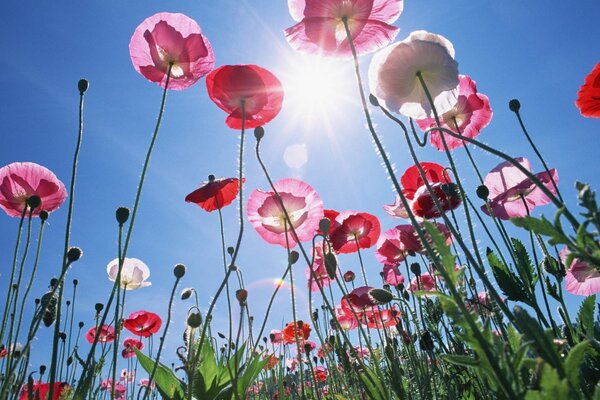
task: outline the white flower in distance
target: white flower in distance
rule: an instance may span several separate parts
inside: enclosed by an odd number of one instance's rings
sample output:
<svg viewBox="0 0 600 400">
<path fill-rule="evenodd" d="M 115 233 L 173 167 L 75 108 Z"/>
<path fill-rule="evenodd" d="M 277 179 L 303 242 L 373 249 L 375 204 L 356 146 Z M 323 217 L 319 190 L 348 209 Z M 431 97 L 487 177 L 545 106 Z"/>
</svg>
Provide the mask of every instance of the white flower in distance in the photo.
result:
<svg viewBox="0 0 600 400">
<path fill-rule="evenodd" d="M 424 31 L 416 31 L 411 33 L 407 39 L 393 44 L 376 53 L 371 62 L 369 69 L 369 82 L 371 93 L 377 97 L 390 110 L 415 119 L 420 119 L 433 117 L 432 108 L 417 74 L 419 71 L 434 101 L 434 104 L 439 115 L 451 110 L 457 102 L 459 81 L 458 76 L 458 64 L 454 59 L 454 49 L 450 41 L 442 36 Z"/>
<path fill-rule="evenodd" d="M 150 286 L 151 282 L 146 281 L 150 275 L 150 271 L 146 264 L 140 260 L 135 258 L 125 258 L 124 261 L 121 272 L 120 287 L 127 290 L 132 290 L 144 287 Z M 109 280 L 113 282 L 117 281 L 117 277 L 119 266 L 119 259 L 115 259 L 108 264 L 107 269 Z"/>
</svg>

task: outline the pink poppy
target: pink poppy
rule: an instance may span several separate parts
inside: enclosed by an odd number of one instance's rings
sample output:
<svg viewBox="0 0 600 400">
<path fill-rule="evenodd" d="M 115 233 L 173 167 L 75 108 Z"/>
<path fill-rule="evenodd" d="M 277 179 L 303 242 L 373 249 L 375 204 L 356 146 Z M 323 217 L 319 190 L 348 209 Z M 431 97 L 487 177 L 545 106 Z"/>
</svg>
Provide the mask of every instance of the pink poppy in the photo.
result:
<svg viewBox="0 0 600 400">
<path fill-rule="evenodd" d="M 367 286 L 362 286 L 354 289 L 347 295 L 344 296 L 341 301 L 341 307 L 344 313 L 348 315 L 354 315 L 355 312 L 359 318 L 364 312 L 373 310 L 376 306 L 380 304 L 371 294 L 373 287 Z"/>
<path fill-rule="evenodd" d="M 417 166 L 414 165 L 405 171 L 401 178 L 401 182 L 403 189 L 403 193 L 409 201 L 412 212 L 418 217 L 426 219 L 439 218 L 442 214 L 435 203 L 432 194 L 427 188 L 420 174 Z M 457 191 L 456 185 L 450 179 L 443 166 L 430 162 L 421 162 L 420 164 L 436 198 L 440 204 L 443 212 L 457 208 L 460 204 L 461 199 Z"/>
<path fill-rule="evenodd" d="M 358 251 L 358 249 L 364 249 L 369 248 L 376 244 L 381 230 L 379 220 L 373 215 L 365 212 L 347 211 L 337 216 L 335 220 L 341 224 L 330 234 L 331 242 L 334 250 L 340 253 L 352 253 Z"/>
<path fill-rule="evenodd" d="M 434 104 L 438 113 L 442 114 L 452 109 L 456 104 L 458 80 L 458 65 L 454 58 L 454 49 L 451 43 L 442 36 L 423 31 L 414 31 L 404 41 L 394 43 L 375 54 L 369 68 L 369 84 L 371 93 L 379 99 L 390 110 L 411 118 L 418 119 L 433 117 L 432 107 L 416 74 L 420 72 L 433 99 Z"/>
<path fill-rule="evenodd" d="M 256 65 L 225 65 L 214 70 L 207 76 L 206 83 L 209 97 L 220 108 L 229 114 L 225 123 L 232 129 L 251 128 L 262 126 L 274 119 L 281 110 L 284 95 L 281 83 L 271 72 Z M 244 107 L 244 119 L 242 122 L 242 103 Z"/>
<path fill-rule="evenodd" d="M 135 356 L 135 349 L 141 350 L 145 347 L 144 346 L 143 342 L 135 338 L 129 337 L 124 340 L 123 345 L 124 349 L 122 350 L 122 354 L 123 358 L 131 358 Z"/>
<path fill-rule="evenodd" d="M 425 291 L 430 292 L 436 290 L 436 286 L 435 277 L 430 274 L 422 274 L 421 276 L 413 278 L 410 284 L 410 291 Z"/>
<path fill-rule="evenodd" d="M 282 332 L 279 330 L 273 329 L 272 331 L 271 329 L 270 335 L 271 343 L 275 344 L 279 344 L 282 343 L 283 339 Z"/>
<path fill-rule="evenodd" d="M 115 382 L 114 385 L 115 397 L 113 398 L 118 399 L 124 399 L 126 394 L 127 388 L 125 385 L 119 382 Z M 113 384 L 112 379 L 108 378 L 101 381 L 101 389 L 107 391 L 111 391 L 113 386 Z"/>
<path fill-rule="evenodd" d="M 376 309 L 365 313 L 365 322 L 368 328 L 377 329 L 388 328 L 396 325 L 400 320 L 399 315 L 399 311 L 395 308 L 380 310 Z"/>
<path fill-rule="evenodd" d="M 578 97 L 575 103 L 583 116 L 588 117 L 600 118 L 600 63 L 597 64 L 586 78 L 578 93 Z"/>
<path fill-rule="evenodd" d="M 343 20 L 347 20 L 348 26 L 357 54 L 366 54 L 374 51 L 391 42 L 400 30 L 391 25 L 399 16 L 403 8 L 403 0 L 288 0 L 291 17 L 299 23 L 284 31 L 287 40 L 295 50 L 307 53 L 338 57 L 348 57 L 352 55 Z"/>
<path fill-rule="evenodd" d="M 578 258 L 574 258 L 571 262 L 571 264 L 567 266 L 565 281 L 566 285 L 566 289 L 568 292 L 576 295 L 589 296 L 600 292 L 600 273 L 598 269 L 581 260 Z M 564 248 L 560 253 L 561 260 L 566 264 L 566 259 L 570 252 L 569 248 Z"/>
<path fill-rule="evenodd" d="M 408 256 L 422 251 L 422 247 L 419 241 L 414 228 L 412 225 L 400 225 L 388 230 L 383 233 L 377 242 L 377 249 L 374 254 L 377 260 L 387 266 L 396 266 Z"/>
<path fill-rule="evenodd" d="M 392 286 L 396 286 L 404 283 L 405 279 L 399 270 L 398 266 L 392 265 L 385 265 L 382 272 L 383 278 L 385 283 Z"/>
<path fill-rule="evenodd" d="M 327 269 L 325 265 L 325 260 L 322 243 L 316 245 L 314 249 L 315 251 L 314 261 L 311 267 L 306 268 L 306 276 L 308 280 L 308 285 L 309 289 L 313 292 L 320 291 L 319 287 L 325 287 L 331 284 L 331 279 L 328 273 Z M 314 273 L 314 278 L 311 272 L 311 268 Z M 336 276 L 337 274 L 337 268 L 336 270 Z"/>
<path fill-rule="evenodd" d="M 305 182 L 291 178 L 277 181 L 274 185 L 288 214 L 293 227 L 300 241 L 310 241 L 318 228 L 319 221 L 323 218 L 323 202 L 313 188 Z M 261 237 L 269 243 L 276 244 L 286 247 L 286 236 L 290 248 L 295 247 L 296 243 L 295 239 L 286 223 L 285 214 L 274 192 L 255 189 L 250 195 L 247 204 L 247 212 L 250 222 Z"/>
<path fill-rule="evenodd" d="M 37 196 L 41 199 L 41 204 L 33 210 L 32 216 L 38 216 L 42 210 L 51 212 L 59 208 L 64 201 L 67 195 L 65 187 L 55 174 L 43 166 L 30 162 L 15 162 L 0 168 L 0 206 L 9 216 L 16 217 L 20 217 L 27 206 L 27 200 L 33 196 Z"/>
<path fill-rule="evenodd" d="M 550 203 L 551 201 L 534 182 L 512 164 L 508 162 L 503 162 L 497 166 L 485 177 L 484 182 L 485 186 L 489 189 L 489 205 L 494 216 L 501 219 L 506 220 L 515 217 L 523 217 L 528 215 L 528 211 L 532 212 L 535 207 Z M 535 177 L 552 193 L 556 196 L 556 190 L 554 186 L 553 181 L 558 185 L 558 172 L 554 169 L 550 169 L 550 173 L 544 172 L 536 174 Z M 516 161 L 527 170 L 531 171 L 530 162 L 525 158 L 516 158 Z M 481 208 L 485 213 L 489 215 L 488 206 L 484 204 Z"/>
<path fill-rule="evenodd" d="M 19 399 L 19 400 L 38 399 L 47 399 L 48 393 L 50 389 L 50 383 L 34 382 L 32 387 L 32 391 L 30 394 L 27 384 L 23 385 Z M 59 400 L 63 394 L 69 391 L 69 386 L 67 383 L 59 382 L 55 382 L 54 387 L 52 399 L 47 400 Z"/>
<path fill-rule="evenodd" d="M 130 314 L 128 318 L 124 320 L 123 325 L 126 329 L 135 335 L 142 337 L 149 337 L 153 334 L 158 332 L 161 326 L 162 321 L 159 315 L 146 311 L 141 310 Z"/>
<path fill-rule="evenodd" d="M 136 28 L 129 45 L 130 54 L 134 67 L 138 72 L 149 80 L 165 87 L 169 66 L 171 69 L 168 89 L 182 90 L 192 85 L 209 72 L 214 67 L 214 55 L 210 43 L 201 33 L 201 29 L 195 21 L 183 14 L 162 12 L 154 15 L 146 19 Z"/>
<path fill-rule="evenodd" d="M 216 179 L 211 175 L 208 182 L 205 182 L 202 186 L 186 196 L 185 201 L 196 204 L 207 212 L 211 212 L 215 210 L 220 209 L 232 203 L 237 196 L 239 192 L 240 187 L 238 178 L 226 178 Z"/>
<path fill-rule="evenodd" d="M 391 216 L 395 218 L 399 218 L 408 219 L 409 215 L 401 200 L 400 196 L 397 195 L 393 204 L 383 206 L 384 210 Z"/>
<path fill-rule="evenodd" d="M 352 311 L 343 307 L 344 306 L 340 305 L 335 307 L 335 318 L 342 330 L 352 330 L 358 328 L 359 324 L 357 320 L 352 313 Z M 333 321 L 331 325 L 334 330 L 338 327 Z M 341 302 L 344 302 L 343 298 Z M 357 317 L 359 314 L 357 312 Z"/>
<path fill-rule="evenodd" d="M 114 328 L 109 325 L 104 325 L 98 328 L 94 327 L 90 328 L 86 334 L 86 339 L 89 343 L 93 343 L 94 341 L 97 329 L 99 330 L 98 343 L 106 343 L 114 341 L 115 336 L 114 335 Z"/>
<path fill-rule="evenodd" d="M 456 125 L 458 125 L 461 135 L 469 138 L 474 138 L 479 135 L 480 131 L 489 124 L 493 114 L 490 105 L 488 97 L 477 92 L 476 84 L 469 76 L 459 75 L 458 98 L 454 107 L 440 116 L 440 122 L 443 127 L 456 132 Z M 443 134 L 438 131 L 432 131 L 430 134 L 430 141 L 439 151 L 445 151 L 441 136 Z M 463 140 L 445 134 L 444 138 L 449 150 L 465 145 Z M 423 131 L 437 126 L 434 118 L 428 118 L 415 121 Z"/>
</svg>

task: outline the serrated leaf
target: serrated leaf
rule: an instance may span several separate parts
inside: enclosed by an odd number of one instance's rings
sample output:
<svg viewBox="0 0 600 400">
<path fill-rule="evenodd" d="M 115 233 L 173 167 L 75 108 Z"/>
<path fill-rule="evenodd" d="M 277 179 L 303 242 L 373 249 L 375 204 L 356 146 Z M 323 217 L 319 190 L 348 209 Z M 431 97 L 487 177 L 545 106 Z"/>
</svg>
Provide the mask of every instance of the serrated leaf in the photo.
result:
<svg viewBox="0 0 600 400">
<path fill-rule="evenodd" d="M 564 366 L 567 377 L 575 389 L 581 387 L 581 369 L 585 356 L 589 351 L 596 352 L 590 345 L 590 341 L 585 341 L 580 343 L 574 347 L 570 350 L 565 362 Z"/>
<path fill-rule="evenodd" d="M 532 303 L 529 295 L 517 276 L 511 271 L 508 268 L 503 262 L 499 260 L 492 250 L 488 248 L 487 251 L 487 258 L 497 283 L 505 296 L 510 300 L 523 302 L 527 304 Z"/>
<path fill-rule="evenodd" d="M 594 321 L 595 301 L 596 297 L 595 295 L 587 296 L 581 304 L 576 318 L 577 324 L 577 330 L 580 335 L 590 338 L 593 336 L 594 325 Z"/>
<path fill-rule="evenodd" d="M 556 227 L 548 220 L 543 216 L 539 219 L 530 216 L 524 217 L 512 218 L 511 221 L 516 226 L 520 227 L 543 236 L 551 237 L 549 243 L 552 245 L 561 244 L 565 244 L 569 242 L 568 237 L 562 233 L 562 229 Z"/>
<path fill-rule="evenodd" d="M 160 363 L 159 362 L 153 379 L 156 384 L 156 386 L 162 396 L 174 400 L 184 400 L 186 391 L 182 382 L 177 377 L 170 368 Z M 148 357 L 136 348 L 134 348 L 137 359 L 142 367 L 150 374 L 151 374 L 154 368 L 155 364 L 154 360 Z"/>
<path fill-rule="evenodd" d="M 521 241 L 515 238 L 511 238 L 512 243 L 515 250 L 516 261 L 517 263 L 516 267 L 521 279 L 521 281 L 529 290 L 531 292 L 537 280 L 537 277 L 530 257 L 526 249 Z"/>
</svg>

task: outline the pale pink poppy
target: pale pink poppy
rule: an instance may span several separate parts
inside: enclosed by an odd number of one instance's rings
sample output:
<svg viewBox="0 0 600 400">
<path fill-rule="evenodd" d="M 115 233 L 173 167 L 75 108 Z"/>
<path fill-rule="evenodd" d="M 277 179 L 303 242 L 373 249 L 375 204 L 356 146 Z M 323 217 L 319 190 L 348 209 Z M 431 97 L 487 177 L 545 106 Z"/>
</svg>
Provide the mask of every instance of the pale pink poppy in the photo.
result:
<svg viewBox="0 0 600 400">
<path fill-rule="evenodd" d="M 330 235 L 330 240 L 335 251 L 341 253 L 350 253 L 358 251 L 358 249 L 364 249 L 369 248 L 376 244 L 379 238 L 381 229 L 380 224 L 376 216 L 365 212 L 346 211 L 339 214 L 335 219 L 339 224 Z"/>
<path fill-rule="evenodd" d="M 392 286 L 396 286 L 404 283 L 405 279 L 401 273 L 398 267 L 394 265 L 384 265 L 382 273 L 385 283 Z"/>
<path fill-rule="evenodd" d="M 315 245 L 314 251 L 315 249 L 314 261 L 311 267 L 306 268 L 306 276 L 308 280 L 308 287 L 312 292 L 316 292 L 320 290 L 319 287 L 325 287 L 330 285 L 331 279 L 327 271 L 325 263 L 325 259 L 323 249 L 323 243 Z M 311 272 L 311 268 L 314 272 L 314 276 Z M 336 267 L 336 276 L 338 272 Z"/>
<path fill-rule="evenodd" d="M 323 202 L 313 188 L 305 182 L 292 178 L 288 178 L 276 182 L 274 186 L 280 196 L 284 207 L 287 212 L 293 227 L 300 241 L 310 241 L 318 228 L 319 222 L 323 217 Z M 288 248 L 293 248 L 296 244 L 295 238 L 287 224 L 285 214 L 274 192 L 255 189 L 249 197 L 247 205 L 247 212 L 249 220 L 259 235 L 269 243 L 278 244 L 286 248 L 286 236 Z"/>
<path fill-rule="evenodd" d="M 422 247 L 419 241 L 414 228 L 412 225 L 400 225 L 386 231 L 382 234 L 377 242 L 377 249 L 374 254 L 378 261 L 385 265 L 396 266 L 409 255 L 422 251 Z"/>
<path fill-rule="evenodd" d="M 348 26 L 357 54 L 366 54 L 372 52 L 394 40 L 400 29 L 391 25 L 399 16 L 403 9 L 403 0 L 288 0 L 290 14 L 298 23 L 284 31 L 287 40 L 295 50 L 307 53 L 338 57 L 348 57 L 352 55 L 343 20 L 347 20 Z"/>
<path fill-rule="evenodd" d="M 421 73 L 434 102 L 437 112 L 442 114 L 452 109 L 456 103 L 459 82 L 458 77 L 458 65 L 454 58 L 454 49 L 451 43 L 443 36 L 423 31 L 415 31 L 405 40 L 392 44 L 375 54 L 369 68 L 369 84 L 371 93 L 379 99 L 390 110 L 411 118 L 418 119 L 433 117 L 432 107 L 417 76 L 417 72 Z"/>
<path fill-rule="evenodd" d="M 410 284 L 410 291 L 426 291 L 428 292 L 436 290 L 436 286 L 435 277 L 428 273 L 426 274 L 422 274 L 421 276 L 413 278 Z"/>
<path fill-rule="evenodd" d="M 524 217 L 536 207 L 550 203 L 551 201 L 535 183 L 516 167 L 508 162 L 503 162 L 494 168 L 486 177 L 484 181 L 485 186 L 489 189 L 489 194 L 488 198 L 491 211 L 495 217 L 505 220 L 516 217 Z M 552 194 L 556 195 L 556 189 L 552 181 L 558 185 L 558 172 L 552 168 L 549 172 L 536 173 L 535 176 Z M 516 161 L 527 170 L 531 171 L 530 162 L 525 158 L 516 158 Z M 489 215 L 487 205 L 483 205 L 480 209 Z"/>
<path fill-rule="evenodd" d="M 454 107 L 450 110 L 440 116 L 440 122 L 443 127 L 456 132 L 456 125 L 460 131 L 461 135 L 470 138 L 474 138 L 479 135 L 480 131 L 489 124 L 493 115 L 488 97 L 482 94 L 477 92 L 476 83 L 469 76 L 459 75 L 458 99 Z M 458 138 L 434 130 L 430 134 L 430 141 L 439 151 L 445 151 L 441 136 L 444 134 L 444 138 L 449 149 L 454 149 L 458 147 L 463 146 L 466 142 Z M 415 121 L 423 131 L 437 126 L 435 118 L 428 118 Z"/>
<path fill-rule="evenodd" d="M 408 219 L 409 215 L 407 210 L 404 206 L 399 195 L 397 195 L 393 204 L 385 205 L 383 207 L 386 212 L 391 216 L 395 218 L 399 218 Z"/>
<path fill-rule="evenodd" d="M 358 328 L 359 324 L 357 320 L 352 313 L 352 312 L 345 309 L 340 305 L 335 307 L 335 317 L 341 329 L 346 330 L 352 330 Z M 337 328 L 336 324 L 332 323 L 332 328 Z"/>
<path fill-rule="evenodd" d="M 0 168 L 0 206 L 9 216 L 16 217 L 20 217 L 27 206 L 27 200 L 33 196 L 38 196 L 41 201 L 40 205 L 32 211 L 32 216 L 38 216 L 41 211 L 51 212 L 59 208 L 64 201 L 67 195 L 64 184 L 57 178 L 55 174 L 43 166 L 30 162 L 15 162 Z"/>
<path fill-rule="evenodd" d="M 566 285 L 566 290 L 571 293 L 576 295 L 589 296 L 600 292 L 600 271 L 596 268 L 578 258 L 574 258 L 571 262 L 571 264 L 567 266 L 565 281 Z M 566 259 L 570 252 L 569 248 L 564 248 L 560 253 L 561 260 L 566 264 Z"/>
<path fill-rule="evenodd" d="M 210 43 L 202 34 L 199 25 L 192 19 L 183 14 L 162 12 L 147 18 L 136 28 L 129 45 L 130 55 L 135 69 L 147 79 L 164 87 L 166 83 L 169 66 L 171 70 L 168 89 L 182 90 L 192 85 L 211 71 L 214 65 L 214 55 Z"/>
<path fill-rule="evenodd" d="M 150 275 L 150 271 L 146 264 L 140 260 L 135 258 L 124 258 L 120 279 L 120 287 L 126 290 L 133 290 L 144 287 L 150 286 L 151 282 L 147 281 Z M 107 272 L 110 281 L 115 282 L 117 279 L 119 263 L 119 259 L 118 258 L 111 261 L 107 266 Z"/>
</svg>

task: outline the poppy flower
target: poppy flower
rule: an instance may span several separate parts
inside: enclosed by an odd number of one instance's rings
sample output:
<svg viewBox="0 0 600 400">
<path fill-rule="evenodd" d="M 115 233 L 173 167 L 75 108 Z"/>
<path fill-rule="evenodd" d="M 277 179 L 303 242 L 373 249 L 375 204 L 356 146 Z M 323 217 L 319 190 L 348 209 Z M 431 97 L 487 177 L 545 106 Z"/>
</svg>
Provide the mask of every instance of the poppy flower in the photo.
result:
<svg viewBox="0 0 600 400">
<path fill-rule="evenodd" d="M 396 266 L 405 259 L 407 255 L 416 253 L 422 251 L 422 247 L 419 241 L 414 228 L 412 225 L 400 225 L 388 230 L 383 233 L 377 242 L 377 249 L 374 254 L 377 260 L 387 266 Z"/>
<path fill-rule="evenodd" d="M 345 314 L 352 315 L 356 314 L 359 318 L 365 311 L 372 311 L 375 307 L 381 303 L 374 298 L 371 294 L 373 287 L 367 286 L 362 286 L 354 289 L 347 295 L 344 296 L 341 301 L 341 307 Z"/>
<path fill-rule="evenodd" d="M 344 307 L 341 305 L 335 307 L 335 318 L 342 330 L 352 330 L 358 328 L 359 324 L 358 320 L 356 318 L 350 309 L 350 307 Z M 333 329 L 337 329 L 337 325 L 332 321 L 331 325 Z M 344 301 L 342 298 L 342 305 Z"/>
<path fill-rule="evenodd" d="M 140 310 L 129 315 L 129 318 L 125 319 L 123 325 L 127 330 L 135 335 L 142 337 L 149 337 L 153 334 L 159 331 L 162 321 L 159 315 L 144 310 Z"/>
<path fill-rule="evenodd" d="M 238 194 L 240 187 L 238 178 L 228 178 L 216 179 L 211 175 L 208 182 L 205 182 L 202 186 L 186 196 L 185 201 L 190 203 L 194 203 L 208 212 L 220 209 L 232 203 Z"/>
<path fill-rule="evenodd" d="M 47 399 L 48 393 L 50 389 L 50 383 L 34 382 L 32 388 L 32 392 L 30 392 L 27 384 L 23 385 L 19 399 L 19 400 L 38 399 Z M 47 400 L 59 400 L 63 394 L 69 390 L 69 386 L 67 383 L 59 382 L 55 382 L 54 387 L 52 399 Z"/>
<path fill-rule="evenodd" d="M 154 15 L 144 20 L 135 30 L 129 45 L 131 59 L 135 69 L 142 75 L 149 80 L 165 88 L 169 67 L 171 69 L 168 89 L 182 90 L 192 85 L 212 70 L 214 63 L 214 55 L 210 43 L 202 34 L 199 25 L 192 19 L 183 14 L 162 12 Z"/>
<path fill-rule="evenodd" d="M 416 31 L 411 33 L 407 39 L 390 45 L 374 55 L 369 68 L 369 81 L 370 91 L 390 110 L 411 118 L 418 119 L 433 117 L 432 107 L 416 74 L 420 72 L 431 95 L 438 114 L 442 114 L 450 110 L 455 106 L 457 97 L 458 75 L 458 64 L 454 59 L 454 49 L 450 41 L 442 36 L 424 31 Z"/>
<path fill-rule="evenodd" d="M 372 52 L 394 40 L 400 29 L 391 25 L 399 16 L 403 9 L 403 0 L 288 0 L 291 17 L 299 23 L 283 31 L 289 43 L 295 50 L 307 53 L 338 57 L 348 57 L 352 56 L 351 50 L 343 21 L 346 20 L 357 54 L 366 54 Z"/>
<path fill-rule="evenodd" d="M 401 178 L 402 192 L 409 201 L 412 212 L 418 217 L 426 219 L 439 218 L 442 214 L 436 205 L 432 194 L 427 188 L 419 172 L 418 167 L 415 165 L 406 170 Z M 440 204 L 443 213 L 456 208 L 460 205 L 460 197 L 457 191 L 456 185 L 450 179 L 443 166 L 435 163 L 427 162 L 421 162 L 420 164 L 436 198 Z"/>
<path fill-rule="evenodd" d="M 588 117 L 600 118 L 600 63 L 597 64 L 586 78 L 578 93 L 578 97 L 575 103 L 583 116 Z"/>
<path fill-rule="evenodd" d="M 382 272 L 383 278 L 385 283 L 392 286 L 397 286 L 404 283 L 405 279 L 399 269 L 397 265 L 385 265 Z"/>
<path fill-rule="evenodd" d="M 206 83 L 209 97 L 220 108 L 229 114 L 225 122 L 231 129 L 251 128 L 262 126 L 274 119 L 281 110 L 284 95 L 282 85 L 278 78 L 269 71 L 256 65 L 224 65 L 212 71 L 206 78 Z M 244 113 L 244 121 L 242 119 Z"/>
<path fill-rule="evenodd" d="M 399 311 L 395 308 L 380 310 L 376 309 L 366 312 L 364 318 L 365 323 L 367 327 L 373 329 L 377 329 L 388 328 L 396 325 L 400 320 L 399 315 Z"/>
<path fill-rule="evenodd" d="M 408 219 L 409 215 L 401 200 L 400 196 L 397 195 L 393 204 L 385 205 L 383 207 L 386 212 L 391 216 L 395 218 L 399 218 Z"/>
<path fill-rule="evenodd" d="M 296 343 L 296 336 L 301 343 L 310 336 L 311 329 L 310 325 L 300 320 L 298 320 L 295 325 L 293 322 L 288 323 L 281 332 L 282 333 L 283 341 L 286 344 Z"/>
<path fill-rule="evenodd" d="M 131 383 L 135 382 L 136 370 L 127 370 L 126 368 L 121 370 L 120 377 L 120 381 L 122 382 Z"/>
<path fill-rule="evenodd" d="M 459 75 L 458 98 L 454 107 L 440 116 L 440 122 L 444 128 L 455 131 L 457 126 L 462 136 L 470 138 L 474 138 L 479 135 L 480 131 L 490 123 L 492 116 L 492 112 L 488 97 L 482 94 L 477 92 L 476 83 L 469 76 Z M 441 136 L 443 132 L 435 131 L 430 132 L 430 141 L 439 151 L 445 151 Z M 459 147 L 465 144 L 463 140 L 445 134 L 444 138 L 449 149 L 451 150 Z M 419 126 L 423 131 L 437 126 L 435 118 L 426 118 L 416 121 Z"/>
<path fill-rule="evenodd" d="M 428 274 L 423 274 L 418 277 L 413 278 L 410 284 L 410 291 L 425 291 L 430 292 L 436 290 L 436 285 L 435 278 L 433 275 L 426 273 Z"/>
<path fill-rule="evenodd" d="M 328 232 L 327 231 L 328 234 L 332 232 L 336 228 L 340 225 L 338 221 L 336 221 L 336 217 L 341 213 L 339 211 L 330 209 L 325 209 L 324 212 L 324 218 L 328 219 L 330 223 L 330 228 Z M 317 233 L 322 235 L 326 234 L 323 232 L 319 229 Z"/>
<path fill-rule="evenodd" d="M 317 383 L 318 382 L 322 382 L 326 380 L 327 378 L 328 373 L 326 368 L 322 366 L 317 366 L 315 367 L 314 368 L 314 377 Z"/>
<path fill-rule="evenodd" d="M 115 382 L 114 385 L 114 398 L 118 400 L 124 399 L 126 394 L 127 388 L 125 385 L 119 382 Z M 101 381 L 101 390 L 110 391 L 112 390 L 113 386 L 113 384 L 112 379 L 108 378 Z"/>
<path fill-rule="evenodd" d="M 12 353 L 13 354 L 19 353 L 22 352 L 23 348 L 24 348 L 22 344 L 17 342 L 11 345 Z M 0 351 L 0 360 L 8 355 L 8 349 L 6 346 L 2 345 L 2 349 Z"/>
<path fill-rule="evenodd" d="M 600 292 L 600 273 L 598 269 L 581 260 L 578 258 L 574 258 L 570 265 L 566 265 L 566 277 L 565 275 L 566 290 L 570 293 L 583 296 L 589 296 Z M 564 248 L 560 253 L 561 260 L 566 264 L 566 259 L 570 252 L 569 248 Z"/>
<path fill-rule="evenodd" d="M 124 349 L 122 350 L 122 354 L 123 358 L 131 358 L 135 356 L 136 355 L 135 350 L 136 349 L 141 350 L 145 347 L 144 346 L 143 342 L 135 338 L 129 337 L 124 340 L 123 345 Z"/>
<path fill-rule="evenodd" d="M 86 334 L 86 339 L 89 343 L 93 343 L 95 338 L 96 332 L 99 331 L 98 338 L 98 343 L 108 343 L 114 341 L 115 338 L 114 333 L 114 328 L 109 325 L 103 325 L 100 327 L 94 327 L 90 328 Z"/>
<path fill-rule="evenodd" d="M 270 339 L 272 344 L 280 344 L 283 340 L 282 332 L 280 330 L 272 329 L 270 333 Z"/>
<path fill-rule="evenodd" d="M 503 162 L 497 166 L 485 177 L 484 182 L 485 186 L 489 189 L 489 204 L 491 211 L 495 217 L 505 220 L 515 217 L 523 217 L 528 215 L 537 206 L 545 205 L 551 202 L 551 201 L 536 184 L 516 167 L 508 162 Z M 553 183 L 558 184 L 558 173 L 554 168 L 548 172 L 543 172 L 534 175 L 550 192 L 556 195 L 556 189 Z M 527 170 L 531 171 L 529 160 L 525 158 L 516 158 L 516 161 Z M 487 205 L 483 205 L 481 208 L 486 214 L 490 215 Z"/>
<path fill-rule="evenodd" d="M 352 253 L 358 251 L 358 249 L 364 249 L 369 248 L 376 244 L 381 230 L 379 221 L 374 215 L 364 212 L 346 211 L 336 217 L 336 221 L 339 222 L 339 226 L 330 234 L 330 240 L 335 251 L 339 253 Z"/>
<path fill-rule="evenodd" d="M 324 287 L 329 286 L 331 282 L 331 278 L 327 270 L 325 262 L 325 258 L 322 243 L 315 246 L 314 261 L 311 267 L 306 268 L 306 276 L 308 280 L 308 285 L 309 289 L 313 292 L 320 291 L 319 287 Z M 335 274 L 337 275 L 338 272 L 336 268 Z M 332 253 L 333 257 L 336 256 Z M 311 274 L 311 268 L 313 272 Z"/>
<path fill-rule="evenodd" d="M 292 225 L 300 241 L 310 241 L 318 228 L 319 221 L 323 218 L 323 202 L 313 188 L 305 182 L 291 178 L 277 181 L 274 185 L 289 216 Z M 255 189 L 249 197 L 246 209 L 250 222 L 261 237 L 269 243 L 276 244 L 286 247 L 286 236 L 290 249 L 295 246 L 296 242 L 286 221 L 285 214 L 274 192 Z"/>
<path fill-rule="evenodd" d="M 42 210 L 44 211 L 51 212 L 59 208 L 64 201 L 67 195 L 64 184 L 51 171 L 44 167 L 35 163 L 29 162 L 15 162 L 0 168 L 0 206 L 9 216 L 16 217 L 20 217 L 27 206 L 27 201 L 30 197 L 35 196 L 39 197 L 41 201 L 40 205 L 33 210 L 32 216 L 38 216 Z"/>
<path fill-rule="evenodd" d="M 125 258 L 122 266 L 120 284 L 121 288 L 128 290 L 133 290 L 144 287 L 150 286 L 152 283 L 147 281 L 150 275 L 150 271 L 146 264 L 140 260 L 135 258 Z M 118 258 L 110 262 L 107 266 L 107 271 L 110 281 L 115 282 L 118 274 L 119 260 Z"/>
</svg>

